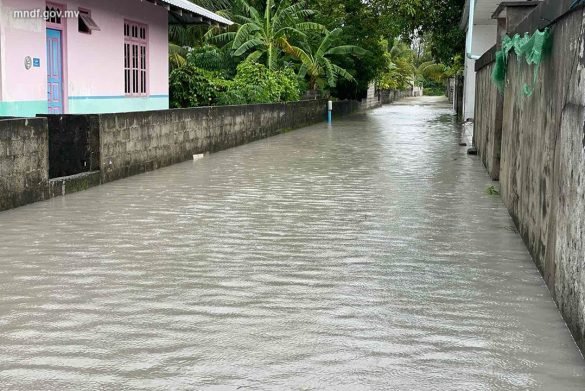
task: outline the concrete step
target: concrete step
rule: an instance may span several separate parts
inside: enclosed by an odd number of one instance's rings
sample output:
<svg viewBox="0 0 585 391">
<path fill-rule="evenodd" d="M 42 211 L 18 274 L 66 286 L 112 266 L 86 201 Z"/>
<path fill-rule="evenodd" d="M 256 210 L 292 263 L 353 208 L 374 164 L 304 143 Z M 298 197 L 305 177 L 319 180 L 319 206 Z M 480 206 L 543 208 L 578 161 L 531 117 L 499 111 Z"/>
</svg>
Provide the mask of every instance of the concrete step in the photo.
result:
<svg viewBox="0 0 585 391">
<path fill-rule="evenodd" d="M 101 184 L 101 178 L 100 171 L 90 171 L 92 172 L 87 172 L 64 177 L 55 178 L 49 180 L 49 194 L 51 198 L 82 191 Z"/>
</svg>

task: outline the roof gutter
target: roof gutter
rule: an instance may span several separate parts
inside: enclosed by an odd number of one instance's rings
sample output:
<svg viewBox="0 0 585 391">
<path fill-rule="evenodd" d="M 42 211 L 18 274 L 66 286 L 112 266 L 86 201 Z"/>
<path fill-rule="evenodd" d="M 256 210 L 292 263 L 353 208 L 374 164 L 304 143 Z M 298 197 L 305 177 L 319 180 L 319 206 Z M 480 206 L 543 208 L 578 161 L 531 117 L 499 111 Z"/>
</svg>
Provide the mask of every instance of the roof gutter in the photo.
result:
<svg viewBox="0 0 585 391">
<path fill-rule="evenodd" d="M 474 23 L 476 0 L 469 0 L 468 25 L 466 45 L 466 57 L 472 60 L 476 60 L 480 58 L 480 56 L 472 54 L 473 39 Z"/>
<path fill-rule="evenodd" d="M 233 22 L 215 13 L 187 0 L 147 0 L 151 2 L 154 1 L 155 4 L 163 5 L 162 3 L 166 4 L 165 7 L 171 13 L 177 11 L 179 16 L 182 16 L 186 13 L 191 15 L 191 17 L 199 23 L 205 21 L 211 24 L 219 24 L 225 26 L 233 25 Z"/>
</svg>

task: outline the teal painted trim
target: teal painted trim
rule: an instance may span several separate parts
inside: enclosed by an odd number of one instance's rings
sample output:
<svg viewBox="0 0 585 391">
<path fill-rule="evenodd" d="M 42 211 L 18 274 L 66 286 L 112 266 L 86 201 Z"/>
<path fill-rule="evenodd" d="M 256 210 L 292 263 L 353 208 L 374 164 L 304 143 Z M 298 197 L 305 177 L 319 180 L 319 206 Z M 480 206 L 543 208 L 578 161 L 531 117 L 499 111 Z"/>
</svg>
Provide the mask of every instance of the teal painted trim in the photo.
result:
<svg viewBox="0 0 585 391">
<path fill-rule="evenodd" d="M 128 97 L 119 95 L 117 96 L 72 96 L 68 98 L 71 100 L 78 100 L 99 99 L 125 99 Z M 170 96 L 168 95 L 151 95 L 149 96 L 144 98 L 167 98 Z M 134 98 L 127 98 L 130 99 L 136 99 Z M 142 98 L 136 98 L 139 99 L 144 99 Z"/>
<path fill-rule="evenodd" d="M 46 114 L 48 111 L 48 105 L 46 99 L 45 101 L 41 100 L 42 101 L 24 101 L 8 102 L 0 101 L 0 116 L 28 117 L 34 117 L 38 114 Z"/>
<path fill-rule="evenodd" d="M 122 96 L 112 97 L 99 96 L 97 97 L 69 97 L 68 102 L 68 112 L 71 114 L 92 114 L 115 113 L 160 110 L 165 110 L 169 108 L 169 97 L 165 95 L 163 96 L 152 96 L 140 98 L 131 98 Z"/>
</svg>

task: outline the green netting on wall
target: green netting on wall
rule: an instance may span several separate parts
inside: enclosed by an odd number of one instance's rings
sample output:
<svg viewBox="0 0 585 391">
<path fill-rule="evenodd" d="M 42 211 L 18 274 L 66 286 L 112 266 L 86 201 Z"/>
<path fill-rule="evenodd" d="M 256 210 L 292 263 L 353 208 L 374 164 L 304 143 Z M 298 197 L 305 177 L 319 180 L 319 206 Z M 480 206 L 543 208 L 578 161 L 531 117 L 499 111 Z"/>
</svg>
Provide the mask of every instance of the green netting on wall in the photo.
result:
<svg viewBox="0 0 585 391">
<path fill-rule="evenodd" d="M 534 91 L 534 87 L 538 80 L 539 67 L 543 60 L 549 54 L 552 47 L 552 31 L 548 28 L 543 31 L 538 30 L 531 35 L 527 33 L 523 37 L 518 34 L 512 37 L 506 35 L 502 41 L 502 49 L 496 53 L 496 61 L 494 69 L 492 73 L 492 79 L 500 92 L 503 93 L 506 80 L 506 76 L 509 54 L 513 50 L 519 62 L 524 59 L 528 65 L 534 65 L 534 73 L 531 85 L 524 83 L 522 90 L 525 96 L 531 96 Z"/>
</svg>

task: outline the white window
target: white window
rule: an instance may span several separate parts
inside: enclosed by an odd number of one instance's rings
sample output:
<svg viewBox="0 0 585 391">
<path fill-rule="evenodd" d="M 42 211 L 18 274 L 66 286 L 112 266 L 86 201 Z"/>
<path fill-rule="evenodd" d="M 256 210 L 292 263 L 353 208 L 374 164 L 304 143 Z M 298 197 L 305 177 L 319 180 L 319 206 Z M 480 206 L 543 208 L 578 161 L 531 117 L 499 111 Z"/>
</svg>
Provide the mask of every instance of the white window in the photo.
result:
<svg viewBox="0 0 585 391">
<path fill-rule="evenodd" d="M 124 26 L 124 64 L 125 86 L 125 94 L 128 96 L 146 96 L 148 93 L 148 47 L 147 26 L 136 22 L 125 21 Z"/>
</svg>

